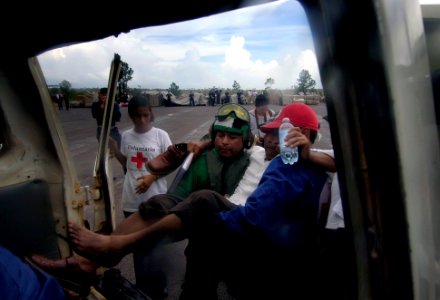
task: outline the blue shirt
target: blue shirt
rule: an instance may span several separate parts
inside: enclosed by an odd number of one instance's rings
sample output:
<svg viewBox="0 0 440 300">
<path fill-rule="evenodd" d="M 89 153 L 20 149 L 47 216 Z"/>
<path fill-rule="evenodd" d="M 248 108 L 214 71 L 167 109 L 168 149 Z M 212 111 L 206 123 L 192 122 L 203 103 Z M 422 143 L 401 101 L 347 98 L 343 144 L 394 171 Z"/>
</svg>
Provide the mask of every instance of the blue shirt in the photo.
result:
<svg viewBox="0 0 440 300">
<path fill-rule="evenodd" d="M 13 299 L 58 300 L 64 299 L 64 291 L 55 278 L 41 271 L 36 269 L 25 263 L 5 248 L 0 246 L 0 299 L 4 300 Z"/>
<path fill-rule="evenodd" d="M 299 246 L 307 244 L 315 239 L 318 226 L 318 209 L 320 195 L 327 176 L 324 170 L 307 161 L 300 160 L 293 165 L 284 165 L 279 156 L 272 160 L 263 175 L 258 187 L 249 197 L 244 206 L 239 206 L 229 211 L 223 211 L 218 214 L 228 228 L 240 235 L 261 241 L 268 241 L 278 246 Z"/>
</svg>

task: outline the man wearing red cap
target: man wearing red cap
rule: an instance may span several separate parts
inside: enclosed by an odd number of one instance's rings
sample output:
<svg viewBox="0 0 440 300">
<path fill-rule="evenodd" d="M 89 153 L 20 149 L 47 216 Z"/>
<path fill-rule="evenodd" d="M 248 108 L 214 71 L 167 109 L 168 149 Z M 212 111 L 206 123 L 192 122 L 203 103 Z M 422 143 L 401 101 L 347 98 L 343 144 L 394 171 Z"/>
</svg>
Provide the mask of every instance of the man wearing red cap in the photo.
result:
<svg viewBox="0 0 440 300">
<path fill-rule="evenodd" d="M 271 122 L 262 125 L 261 128 L 263 132 L 268 129 L 276 129 L 280 127 L 282 121 L 285 117 L 289 118 L 291 123 L 295 126 L 307 131 L 312 130 L 317 133 L 319 126 L 319 122 L 314 111 L 309 106 L 302 103 L 294 103 L 284 107 L 276 118 L 276 119 Z"/>
<path fill-rule="evenodd" d="M 268 135 L 276 134 L 283 118 L 287 117 L 296 128 L 288 133 L 289 145 L 293 147 L 299 146 L 301 157 L 295 165 L 285 165 L 279 156 L 273 158 L 263 175 L 257 188 L 242 206 L 225 205 L 221 197 L 209 191 L 201 191 L 194 193 L 184 202 L 172 209 L 170 214 L 150 228 L 150 234 L 157 232 L 174 232 L 178 227 L 190 239 L 186 250 L 187 266 L 182 292 L 180 299 L 217 299 L 217 287 L 219 280 L 223 280 L 234 298 L 241 299 L 318 299 L 321 291 L 315 287 L 320 280 L 317 265 L 319 260 L 317 243 L 319 200 L 327 175 L 323 166 L 328 164 L 324 161 L 319 164 L 304 157 L 320 155 L 309 150 L 316 138 L 319 125 L 315 112 L 305 104 L 290 104 L 284 108 L 275 120 L 260 127 Z M 205 203 L 218 203 L 221 211 L 209 213 Z"/>
<path fill-rule="evenodd" d="M 318 222 L 319 200 L 327 175 L 323 168 L 301 157 L 294 165 L 284 164 L 279 156 L 273 159 L 267 168 L 256 191 L 248 198 L 245 205 L 218 214 L 221 225 L 215 227 L 219 233 L 213 241 L 202 244 L 193 239 L 188 241 L 196 245 L 192 253 L 193 257 L 188 257 L 188 269 L 199 267 L 199 273 L 187 274 L 188 287 L 182 292 L 195 297 L 207 295 L 209 290 L 197 291 L 197 285 L 209 286 L 211 278 L 203 275 L 203 266 L 217 254 L 219 258 L 214 265 L 234 296 L 239 299 L 316 299 L 316 283 L 318 271 L 316 267 L 317 257 L 316 235 L 319 229 Z M 299 147 L 301 153 L 315 141 L 319 124 L 316 114 L 309 106 L 301 103 L 295 103 L 285 106 L 275 120 L 262 126 L 263 132 L 278 129 L 283 118 L 287 117 L 296 128 L 299 140 L 291 142 L 291 146 L 298 146 L 304 136 L 310 140 L 308 146 Z M 229 245 L 234 245 L 234 254 L 241 251 L 242 255 L 219 255 L 228 252 Z"/>
</svg>

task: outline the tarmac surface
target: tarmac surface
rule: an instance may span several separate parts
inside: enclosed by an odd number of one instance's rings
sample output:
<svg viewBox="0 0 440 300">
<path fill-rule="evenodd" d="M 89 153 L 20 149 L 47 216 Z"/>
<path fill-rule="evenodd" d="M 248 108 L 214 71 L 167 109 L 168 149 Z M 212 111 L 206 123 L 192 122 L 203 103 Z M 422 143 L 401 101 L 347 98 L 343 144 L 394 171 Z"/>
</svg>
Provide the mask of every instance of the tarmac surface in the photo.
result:
<svg viewBox="0 0 440 300">
<path fill-rule="evenodd" d="M 82 186 L 93 184 L 93 170 L 98 144 L 96 137 L 96 121 L 92 117 L 90 108 L 70 108 L 72 109 L 59 111 L 59 115 L 77 172 L 78 179 Z M 175 107 L 153 107 L 154 121 L 153 126 L 167 131 L 173 143 L 185 142 L 198 140 L 207 133 L 218 107 L 204 106 L 177 106 Z M 164 267 L 167 271 L 169 281 L 168 286 L 169 300 L 178 298 L 185 268 L 185 258 L 183 251 L 186 241 L 171 244 L 167 250 L 169 259 L 166 260 Z M 321 118 L 327 114 L 325 103 L 311 106 L 320 118 L 320 132 L 321 138 L 315 143 L 314 147 L 324 149 L 332 148 L 328 122 Z M 121 222 L 123 218 L 120 202 L 124 177 L 121 165 L 113 158 L 111 163 L 114 177 L 115 197 L 117 204 L 117 223 Z M 129 281 L 135 282 L 133 267 L 132 256 L 128 255 L 116 266 Z M 132 122 L 128 115 L 126 107 L 121 107 L 122 117 L 120 122 L 116 124 L 121 133 L 132 127 Z M 219 299 L 225 300 L 231 299 L 223 289 L 219 287 Z M 175 173 L 168 175 L 168 184 L 172 183 Z M 274 104 L 271 109 L 279 111 L 282 107 Z M 252 109 L 254 105 L 245 105 L 248 110 Z"/>
</svg>

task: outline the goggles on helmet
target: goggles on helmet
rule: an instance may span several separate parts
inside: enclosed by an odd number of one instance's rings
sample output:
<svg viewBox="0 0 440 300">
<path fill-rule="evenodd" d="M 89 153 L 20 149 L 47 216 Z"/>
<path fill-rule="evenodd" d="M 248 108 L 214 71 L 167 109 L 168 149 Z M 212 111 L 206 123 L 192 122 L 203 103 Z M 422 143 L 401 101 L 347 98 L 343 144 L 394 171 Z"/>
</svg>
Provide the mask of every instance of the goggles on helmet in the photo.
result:
<svg viewBox="0 0 440 300">
<path fill-rule="evenodd" d="M 216 119 L 217 119 L 221 121 L 225 120 L 228 117 L 232 116 L 233 118 L 237 118 L 248 123 L 249 123 L 249 114 L 247 110 L 243 107 L 239 105 L 233 103 L 229 103 L 220 107 L 218 111 L 217 110 Z"/>
</svg>

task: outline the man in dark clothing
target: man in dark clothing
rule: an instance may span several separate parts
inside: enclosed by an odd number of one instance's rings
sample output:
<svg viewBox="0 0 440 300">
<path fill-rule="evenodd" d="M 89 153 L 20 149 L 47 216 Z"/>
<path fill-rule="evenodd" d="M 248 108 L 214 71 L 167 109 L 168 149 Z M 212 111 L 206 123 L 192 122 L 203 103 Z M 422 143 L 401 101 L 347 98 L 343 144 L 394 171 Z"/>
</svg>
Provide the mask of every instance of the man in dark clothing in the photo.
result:
<svg viewBox="0 0 440 300">
<path fill-rule="evenodd" d="M 214 89 L 211 89 L 209 92 L 209 96 L 208 105 L 211 106 L 215 106 L 216 102 L 215 100 L 216 98 L 216 94 Z"/>
<path fill-rule="evenodd" d="M 189 95 L 189 98 L 190 106 L 195 106 L 194 95 L 194 94 L 192 91 Z"/>
<path fill-rule="evenodd" d="M 225 97 L 224 95 L 223 103 L 226 104 L 231 102 L 231 97 L 229 93 L 230 92 L 225 92 Z"/>
<path fill-rule="evenodd" d="M 69 98 L 67 93 L 66 92 L 63 96 L 63 98 L 66 110 L 69 110 L 70 106 Z"/>
<path fill-rule="evenodd" d="M 58 107 L 59 110 L 63 110 L 63 95 L 61 93 L 57 93 L 55 96 L 55 97 Z"/>
<path fill-rule="evenodd" d="M 98 101 L 92 103 L 91 109 L 93 118 L 95 118 L 97 123 L 97 127 L 96 136 L 99 142 L 101 136 L 102 126 L 104 115 L 105 104 L 107 100 L 107 88 L 101 88 L 98 94 Z M 113 106 L 113 112 L 111 120 L 111 126 L 110 135 L 117 143 L 119 149 L 121 142 L 121 136 L 115 122 L 119 122 L 121 118 L 121 113 L 120 109 L 119 104 L 115 102 Z"/>
</svg>

